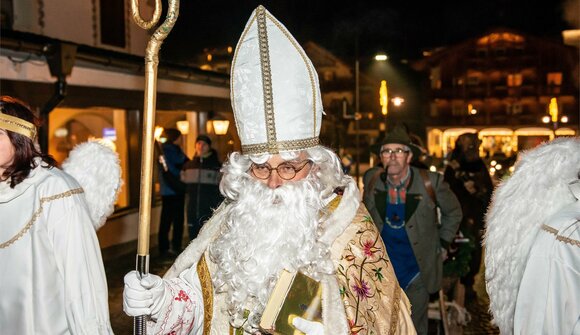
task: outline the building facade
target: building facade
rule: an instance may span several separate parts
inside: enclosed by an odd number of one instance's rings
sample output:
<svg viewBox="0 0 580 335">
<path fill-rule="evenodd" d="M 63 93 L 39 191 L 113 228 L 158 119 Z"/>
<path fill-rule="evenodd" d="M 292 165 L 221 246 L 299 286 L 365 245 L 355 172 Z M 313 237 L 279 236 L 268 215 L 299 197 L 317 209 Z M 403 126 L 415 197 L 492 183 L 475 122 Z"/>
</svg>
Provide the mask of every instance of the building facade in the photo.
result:
<svg viewBox="0 0 580 335">
<path fill-rule="evenodd" d="M 140 184 L 141 139 L 143 120 L 144 84 L 144 54 L 150 33 L 136 26 L 132 21 L 129 1 L 99 0 L 62 0 L 58 1 L 30 0 L 2 0 L 0 52 L 0 94 L 16 97 L 28 103 L 46 121 L 39 134 L 40 145 L 60 162 L 67 158 L 69 152 L 76 144 L 92 139 L 104 139 L 114 147 L 120 158 L 124 182 L 115 212 L 98 234 L 102 248 L 132 244 L 137 239 Z M 196 135 L 206 133 L 219 145 L 221 154 L 236 149 L 235 131 L 231 126 L 225 135 L 217 135 L 212 126 L 212 120 L 233 120 L 229 99 L 229 75 L 183 65 L 166 63 L 161 58 L 158 70 L 156 126 L 164 128 L 179 128 L 182 132 L 181 145 L 190 158 L 194 155 Z M 157 233 L 159 203 L 154 200 L 151 233 Z M 151 1 L 140 1 L 141 14 L 148 18 L 153 11 Z M 155 182 L 158 191 L 157 174 L 154 170 Z"/>
<path fill-rule="evenodd" d="M 454 146 L 455 140 L 461 133 L 478 132 L 482 142 L 481 157 L 514 156 L 520 150 L 529 148 L 557 136 L 569 136 L 578 134 L 579 101 L 579 57 L 577 48 L 557 41 L 530 36 L 506 29 L 497 29 L 486 34 L 458 44 L 424 53 L 424 58 L 414 64 L 415 68 L 429 75 L 429 105 L 425 112 L 427 116 L 426 121 L 429 153 L 435 157 L 445 157 Z"/>
</svg>

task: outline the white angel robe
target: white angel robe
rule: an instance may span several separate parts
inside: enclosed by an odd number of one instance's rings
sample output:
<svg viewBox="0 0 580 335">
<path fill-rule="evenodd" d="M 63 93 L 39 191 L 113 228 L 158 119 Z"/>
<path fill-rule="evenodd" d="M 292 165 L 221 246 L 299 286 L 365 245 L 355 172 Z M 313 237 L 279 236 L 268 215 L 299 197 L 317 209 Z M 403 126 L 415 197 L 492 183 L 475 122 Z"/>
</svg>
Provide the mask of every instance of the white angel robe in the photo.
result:
<svg viewBox="0 0 580 335">
<path fill-rule="evenodd" d="M 543 225 L 536 238 L 531 249 L 519 290 L 516 304 L 514 320 L 514 334 L 524 334 L 528 335 L 541 334 L 580 335 L 580 200 L 561 210 Z M 580 199 L 580 180 L 578 186 L 576 197 Z"/>
<path fill-rule="evenodd" d="M 31 171 L 30 176 L 12 190 L 6 182 L 0 183 L 0 330 L 1 334 L 76 334 L 113 334 L 109 320 L 107 285 L 99 245 L 82 189 L 74 179 L 57 168 L 48 169 L 37 167 Z"/>
</svg>

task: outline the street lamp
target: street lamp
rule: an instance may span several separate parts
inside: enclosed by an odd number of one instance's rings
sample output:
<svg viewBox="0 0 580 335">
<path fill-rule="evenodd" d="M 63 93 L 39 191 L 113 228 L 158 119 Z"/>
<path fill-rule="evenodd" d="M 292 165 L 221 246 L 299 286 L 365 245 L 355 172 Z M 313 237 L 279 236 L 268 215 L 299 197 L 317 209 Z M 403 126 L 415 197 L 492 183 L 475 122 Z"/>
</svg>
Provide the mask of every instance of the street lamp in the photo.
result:
<svg viewBox="0 0 580 335">
<path fill-rule="evenodd" d="M 355 60 L 355 113 L 354 117 L 355 123 L 355 142 L 356 150 L 355 161 L 356 163 L 355 168 L 355 172 L 357 183 L 358 183 L 360 176 L 360 156 L 359 152 L 360 144 L 360 137 L 359 120 L 361 119 L 360 108 L 360 85 L 359 81 L 360 75 L 360 62 L 357 50 L 357 56 Z M 381 62 L 386 61 L 389 57 L 385 54 L 381 53 L 376 55 L 375 55 L 374 59 Z"/>
<path fill-rule="evenodd" d="M 375 58 L 376 61 L 385 61 L 389 58 L 388 57 L 387 55 L 383 53 L 378 53 L 380 54 L 376 54 L 374 58 Z"/>
<path fill-rule="evenodd" d="M 564 115 L 560 118 L 559 117 L 559 110 L 558 105 L 557 98 L 554 97 L 550 99 L 550 102 L 548 106 L 548 114 L 550 115 L 545 115 L 542 119 L 543 123 L 547 124 L 551 122 L 553 126 L 554 134 L 558 127 L 558 122 L 567 123 L 568 121 L 568 117 Z"/>
<path fill-rule="evenodd" d="M 212 120 L 212 124 L 216 135 L 223 135 L 227 134 L 227 132 L 229 125 L 230 121 L 228 120 Z"/>
<path fill-rule="evenodd" d="M 227 134 L 228 129 L 230 121 L 228 120 L 223 120 L 215 119 L 211 121 L 215 133 L 218 137 L 218 141 L 219 149 L 223 154 L 227 154 L 228 149 L 224 150 L 223 150 L 222 146 L 222 142 L 221 138 L 225 135 Z"/>
<path fill-rule="evenodd" d="M 399 96 L 392 98 L 391 101 L 395 107 L 399 107 L 403 104 L 405 100 L 401 97 L 397 97 Z"/>
<path fill-rule="evenodd" d="M 181 132 L 182 135 L 187 135 L 189 131 L 189 121 L 185 120 L 181 120 L 183 121 L 177 121 L 176 124 L 177 129 Z"/>
</svg>

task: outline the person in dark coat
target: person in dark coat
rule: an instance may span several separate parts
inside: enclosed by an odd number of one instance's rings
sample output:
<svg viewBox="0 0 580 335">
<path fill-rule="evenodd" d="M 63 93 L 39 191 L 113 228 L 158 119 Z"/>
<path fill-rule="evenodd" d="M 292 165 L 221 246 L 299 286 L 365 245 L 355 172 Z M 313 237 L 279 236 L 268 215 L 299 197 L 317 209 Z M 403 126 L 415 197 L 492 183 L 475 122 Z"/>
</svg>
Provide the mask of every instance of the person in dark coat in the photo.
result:
<svg viewBox="0 0 580 335">
<path fill-rule="evenodd" d="M 183 185 L 180 185 L 179 175 L 184 163 L 188 161 L 188 158 L 179 146 L 175 143 L 181 135 L 180 131 L 174 128 L 169 128 L 164 130 L 167 141 L 161 145 L 162 152 L 167 170 L 167 172 L 162 163 L 159 169 L 160 173 L 159 179 L 161 188 L 162 204 L 158 241 L 159 252 L 161 257 L 175 256 L 181 252 L 181 245 L 183 238 L 185 199 L 185 191 Z M 170 245 L 169 237 L 168 236 L 173 223 L 172 246 L 172 250 L 169 249 Z"/>
<path fill-rule="evenodd" d="M 220 161 L 216 150 L 211 147 L 211 139 L 206 135 L 201 134 L 196 138 L 196 153 L 192 160 L 185 164 L 181 173 L 181 180 L 185 183 L 188 197 L 187 214 L 189 237 L 191 241 L 197 236 L 204 222 L 211 217 L 213 210 L 217 208 L 223 199 L 219 189 L 220 170 L 222 165 Z"/>
<path fill-rule="evenodd" d="M 461 134 L 457 139 L 456 144 L 444 173 L 444 179 L 448 184 L 461 203 L 463 218 L 459 228 L 465 237 L 473 240 L 475 247 L 471 254 L 470 271 L 461 279 L 461 283 L 465 285 L 467 298 L 471 299 L 476 295 L 473 289 L 474 277 L 479 271 L 483 251 L 481 246 L 485 214 L 490 202 L 493 190 L 493 185 L 487 167 L 479 155 L 479 148 L 480 142 L 476 133 Z"/>
<path fill-rule="evenodd" d="M 411 166 L 412 158 L 421 154 L 419 147 L 411 144 L 411 140 L 403 127 L 395 127 L 376 147 L 382 164 L 368 170 L 363 177 L 364 189 L 363 201 L 381 234 L 398 281 L 411 303 L 412 319 L 418 334 L 423 335 L 428 334 L 428 312 L 429 294 L 435 293 L 441 288 L 443 260 L 460 224 L 462 213 L 458 200 L 440 174 Z M 437 206 L 442 214 L 438 219 Z"/>
</svg>

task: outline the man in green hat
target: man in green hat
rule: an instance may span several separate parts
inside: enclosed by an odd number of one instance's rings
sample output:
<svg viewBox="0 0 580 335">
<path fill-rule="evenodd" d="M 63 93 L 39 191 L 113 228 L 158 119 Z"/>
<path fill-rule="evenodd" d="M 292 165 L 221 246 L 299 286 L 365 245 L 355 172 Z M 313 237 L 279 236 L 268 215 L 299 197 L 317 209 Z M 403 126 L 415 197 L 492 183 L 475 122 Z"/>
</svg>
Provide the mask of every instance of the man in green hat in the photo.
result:
<svg viewBox="0 0 580 335">
<path fill-rule="evenodd" d="M 383 238 L 400 286 L 404 289 L 412 305 L 412 318 L 418 334 L 428 334 L 428 311 L 429 294 L 437 292 L 441 288 L 442 270 L 442 263 L 446 255 L 446 249 L 454 237 L 462 218 L 461 206 L 441 174 L 410 166 L 413 156 L 420 154 L 419 149 L 413 145 L 406 131 L 401 127 L 395 127 L 380 143 L 378 154 L 382 164 L 367 171 L 364 176 L 364 192 L 363 201 L 369 211 Z M 436 208 L 439 207 L 440 217 Z"/>
</svg>

